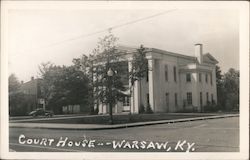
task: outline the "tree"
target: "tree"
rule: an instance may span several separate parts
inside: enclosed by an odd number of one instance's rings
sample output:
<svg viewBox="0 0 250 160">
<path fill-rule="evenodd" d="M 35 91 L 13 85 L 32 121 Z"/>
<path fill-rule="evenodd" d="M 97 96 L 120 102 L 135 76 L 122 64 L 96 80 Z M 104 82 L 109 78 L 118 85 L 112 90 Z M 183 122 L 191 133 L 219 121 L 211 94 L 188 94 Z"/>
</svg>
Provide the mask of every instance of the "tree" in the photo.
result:
<svg viewBox="0 0 250 160">
<path fill-rule="evenodd" d="M 9 87 L 9 114 L 12 115 L 17 115 L 18 113 L 18 103 L 19 105 L 23 98 L 24 97 L 22 93 L 19 94 L 20 84 L 16 76 L 14 75 L 16 74 L 11 74 L 8 79 L 9 83 L 7 84 L 9 84 L 8 89 Z"/>
<path fill-rule="evenodd" d="M 56 113 L 61 113 L 62 111 L 62 106 L 73 105 L 81 104 L 84 108 L 88 97 L 88 80 L 87 78 L 82 71 L 78 70 L 74 65 L 69 67 L 63 66 L 56 66 L 50 63 L 46 63 L 44 66 L 43 64 L 40 70 L 41 70 L 42 77 L 43 79 L 41 89 L 42 87 L 42 94 L 44 98 L 45 98 L 49 108 L 53 109 Z"/>
<path fill-rule="evenodd" d="M 13 74 L 11 74 L 8 79 L 9 81 L 9 112 L 10 116 L 13 116 L 26 115 L 30 107 L 31 109 L 35 104 L 35 102 L 31 96 L 26 95 L 23 93 L 22 93 L 20 89 L 21 85 L 17 77 Z"/>
<path fill-rule="evenodd" d="M 221 109 L 231 111 L 234 109 L 238 110 L 239 108 L 239 71 L 232 68 L 230 68 L 223 76 L 221 73 L 220 67 L 218 66 L 216 66 L 216 77 L 217 89 L 218 105 Z"/>
<path fill-rule="evenodd" d="M 223 75 L 221 74 L 221 70 L 219 66 L 217 64 L 216 67 L 216 78 L 217 92 L 217 96 L 218 98 L 217 103 L 219 107 L 219 108 L 224 110 L 225 108 L 225 104 L 226 96 L 225 96 L 226 94 L 224 88 L 224 84 Z"/>
<path fill-rule="evenodd" d="M 16 74 L 11 74 L 8 79 L 9 83 L 9 92 L 17 92 L 18 91 L 20 87 L 20 83 L 15 75 Z"/>
<path fill-rule="evenodd" d="M 132 67 L 129 73 L 129 78 L 131 86 L 130 87 L 130 95 L 133 96 L 134 94 L 134 85 L 136 81 L 138 81 L 140 85 L 140 91 L 141 89 L 141 80 L 147 76 L 148 74 L 148 60 L 146 58 L 146 54 L 147 52 L 145 48 L 144 48 L 142 44 L 135 54 L 133 54 L 132 63 Z M 140 92 L 140 98 L 141 96 L 141 90 Z M 139 105 L 142 106 L 142 104 Z M 142 110 L 143 112 L 143 109 Z"/>
<path fill-rule="evenodd" d="M 121 56 L 116 48 L 116 43 L 118 39 L 118 38 L 114 36 L 110 31 L 108 35 L 107 35 L 102 38 L 100 38 L 96 48 L 93 50 L 93 54 L 90 60 L 92 63 L 92 68 L 89 69 L 91 70 L 93 77 L 93 96 L 96 101 L 94 102 L 98 104 L 99 102 L 105 104 L 109 105 L 109 107 L 110 123 L 113 124 L 113 113 L 112 109 L 114 104 L 124 96 L 123 91 L 125 91 L 125 88 L 121 80 L 120 73 L 116 72 L 119 70 L 120 65 Z M 111 72 L 111 75 L 107 74 Z"/>
<path fill-rule="evenodd" d="M 54 83 L 56 80 L 56 78 L 59 73 L 60 68 L 59 66 L 55 66 L 54 64 L 50 62 L 46 62 L 39 65 L 39 74 L 42 80 L 41 85 L 41 97 L 44 99 L 45 103 L 45 108 L 47 108 L 47 106 L 50 110 L 52 108 L 48 106 L 51 101 L 51 100 L 55 93 L 55 88 Z"/>
<path fill-rule="evenodd" d="M 239 71 L 232 68 L 231 67 L 227 73 L 225 73 L 223 80 L 224 78 L 224 85 L 226 96 L 226 108 L 230 110 L 234 109 L 238 110 L 239 108 Z"/>
<path fill-rule="evenodd" d="M 94 75 L 93 68 L 94 70 L 93 61 L 93 56 L 91 53 L 89 56 L 83 55 L 82 54 L 81 58 L 76 58 L 72 61 L 76 69 L 84 73 L 85 75 L 88 79 L 88 104 L 90 109 L 90 113 L 92 114 L 96 114 L 98 113 L 98 109 L 95 110 L 94 107 L 94 84 L 93 73 Z"/>
<path fill-rule="evenodd" d="M 9 94 L 9 112 L 10 116 L 22 116 L 27 115 L 29 110 L 33 107 L 32 106 L 36 105 L 36 102 L 35 102 L 33 97 L 25 94 L 19 91 L 20 92 L 10 93 Z"/>
</svg>

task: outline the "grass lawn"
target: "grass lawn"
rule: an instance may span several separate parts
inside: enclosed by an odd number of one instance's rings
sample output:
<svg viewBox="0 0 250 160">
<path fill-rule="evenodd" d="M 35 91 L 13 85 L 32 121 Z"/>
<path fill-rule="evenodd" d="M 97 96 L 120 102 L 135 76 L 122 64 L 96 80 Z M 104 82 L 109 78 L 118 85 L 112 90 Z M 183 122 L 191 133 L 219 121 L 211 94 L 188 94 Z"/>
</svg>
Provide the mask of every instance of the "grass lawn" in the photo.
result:
<svg viewBox="0 0 250 160">
<path fill-rule="evenodd" d="M 122 124 L 129 123 L 142 122 L 149 121 L 168 120 L 176 119 L 189 118 L 205 116 L 211 116 L 216 114 L 174 114 L 160 113 L 156 113 L 154 114 L 137 114 L 131 115 L 131 117 L 128 115 L 113 115 L 113 118 L 114 124 Z M 110 115 L 95 115 L 97 116 L 87 117 L 73 118 L 61 119 L 57 119 L 33 121 L 29 121 L 28 123 L 33 123 L 31 122 L 38 123 L 55 123 L 74 124 L 109 124 L 110 117 L 108 116 Z"/>
</svg>

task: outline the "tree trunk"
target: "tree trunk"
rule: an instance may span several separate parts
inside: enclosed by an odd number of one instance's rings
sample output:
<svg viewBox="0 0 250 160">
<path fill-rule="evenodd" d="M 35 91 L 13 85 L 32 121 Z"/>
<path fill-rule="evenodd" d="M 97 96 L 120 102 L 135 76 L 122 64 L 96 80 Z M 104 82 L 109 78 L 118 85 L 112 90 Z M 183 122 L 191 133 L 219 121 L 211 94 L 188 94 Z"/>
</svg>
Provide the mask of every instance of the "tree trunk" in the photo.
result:
<svg viewBox="0 0 250 160">
<path fill-rule="evenodd" d="M 142 105 L 141 102 L 142 104 L 141 99 L 141 78 L 140 81 L 140 94 L 139 92 L 140 96 L 139 94 L 140 101 L 139 105 L 140 103 L 139 110 L 141 105 Z"/>
<path fill-rule="evenodd" d="M 110 124 L 113 124 L 113 119 L 112 108 L 112 104 L 110 100 L 109 105 L 109 110 L 110 120 Z"/>
</svg>

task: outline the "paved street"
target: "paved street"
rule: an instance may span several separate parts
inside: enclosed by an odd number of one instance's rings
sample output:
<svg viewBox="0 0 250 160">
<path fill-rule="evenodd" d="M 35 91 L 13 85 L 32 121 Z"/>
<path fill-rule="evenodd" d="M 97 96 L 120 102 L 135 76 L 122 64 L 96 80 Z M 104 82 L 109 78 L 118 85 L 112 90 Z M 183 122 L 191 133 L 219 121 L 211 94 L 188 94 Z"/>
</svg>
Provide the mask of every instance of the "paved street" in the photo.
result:
<svg viewBox="0 0 250 160">
<path fill-rule="evenodd" d="M 154 125 L 148 126 L 127 128 L 107 130 L 95 130 L 91 131 L 75 130 L 40 129 L 22 128 L 10 128 L 10 148 L 18 152 L 25 152 L 29 151 L 42 152 L 80 152 L 89 151 L 93 152 L 97 151 L 128 152 L 145 152 L 149 151 L 164 152 L 187 152 L 185 151 L 194 152 L 239 152 L 239 117 L 232 117 L 230 118 L 215 119 L 178 123 Z"/>
</svg>

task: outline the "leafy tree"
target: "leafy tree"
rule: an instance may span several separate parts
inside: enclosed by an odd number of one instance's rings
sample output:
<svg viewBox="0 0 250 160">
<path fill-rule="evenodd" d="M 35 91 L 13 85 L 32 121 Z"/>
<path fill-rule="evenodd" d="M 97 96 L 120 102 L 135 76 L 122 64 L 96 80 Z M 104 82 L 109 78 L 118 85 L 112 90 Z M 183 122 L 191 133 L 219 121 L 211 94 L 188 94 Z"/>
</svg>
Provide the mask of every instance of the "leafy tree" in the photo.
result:
<svg viewBox="0 0 250 160">
<path fill-rule="evenodd" d="M 56 98 L 57 99 L 53 98 L 53 101 L 63 105 L 72 105 L 83 104 L 85 103 L 87 98 L 88 98 L 88 88 L 87 83 L 88 85 L 88 80 L 86 76 L 81 71 L 77 70 L 74 66 L 65 67 L 64 65 L 61 69 L 61 74 L 58 75 L 58 80 L 54 82 L 55 88 L 56 93 L 54 97 L 58 97 Z"/>
<path fill-rule="evenodd" d="M 41 85 L 41 96 L 44 98 L 46 106 L 45 108 L 47 108 L 51 109 L 51 107 L 47 106 L 51 100 L 55 93 L 55 88 L 54 83 L 57 79 L 56 78 L 60 71 L 60 67 L 59 66 L 55 66 L 54 64 L 50 62 L 46 62 L 39 65 L 39 74 L 42 80 Z"/>
<path fill-rule="evenodd" d="M 225 109 L 225 105 L 226 95 L 224 88 L 224 84 L 223 75 L 221 74 L 221 70 L 219 66 L 217 64 L 216 66 L 216 78 L 217 92 L 217 96 L 218 98 L 217 103 L 219 108 L 224 110 Z"/>
<path fill-rule="evenodd" d="M 220 67 L 218 66 L 216 66 L 216 77 L 217 89 L 218 105 L 221 109 L 231 111 L 234 109 L 238 110 L 239 108 L 239 71 L 232 68 L 230 68 L 223 76 L 221 73 Z"/>
<path fill-rule="evenodd" d="M 16 74 L 11 74 L 8 79 L 9 83 L 9 92 L 17 92 L 20 88 L 20 83 L 15 75 Z"/>
<path fill-rule="evenodd" d="M 36 105 L 36 101 L 35 101 L 33 96 L 31 95 L 27 95 L 23 93 L 22 93 L 20 89 L 21 85 L 17 77 L 13 74 L 11 74 L 8 79 L 9 81 L 9 112 L 10 116 L 16 116 L 23 115 L 27 115 L 27 112 L 31 109 L 33 108 L 31 107 Z"/>
<path fill-rule="evenodd" d="M 73 59 L 73 63 L 75 68 L 80 71 L 83 72 L 88 79 L 88 104 L 90 109 L 90 113 L 92 114 L 96 114 L 98 113 L 98 109 L 94 110 L 94 81 L 93 79 L 94 75 L 93 68 L 94 70 L 93 61 L 93 55 L 85 56 L 87 55 L 82 55 L 81 58 L 77 58 Z"/>
<path fill-rule="evenodd" d="M 86 100 L 88 97 L 88 80 L 84 73 L 79 70 L 74 66 L 68 66 L 70 67 L 62 66 L 56 66 L 50 63 L 46 63 L 41 65 L 40 70 L 41 75 L 43 79 L 41 89 L 42 87 L 42 94 L 45 99 L 48 106 L 48 108 L 53 109 L 55 113 L 61 113 L 62 111 L 62 106 L 81 104 L 84 108 L 86 105 Z"/>
<path fill-rule="evenodd" d="M 216 84 L 218 85 L 219 83 L 219 86 L 222 80 L 222 77 L 224 76 L 222 76 L 220 67 L 217 65 L 216 66 Z"/>
<path fill-rule="evenodd" d="M 225 73 L 223 80 L 224 78 L 224 85 L 226 96 L 226 108 L 231 110 L 232 109 L 239 109 L 239 71 L 232 68 L 231 67 L 227 73 Z"/>
<path fill-rule="evenodd" d="M 146 53 L 147 53 L 146 49 L 145 49 L 142 44 L 135 54 L 133 54 L 132 63 L 132 67 L 129 73 L 129 79 L 131 84 L 130 89 L 130 95 L 133 96 L 134 92 L 134 85 L 136 81 L 139 81 L 140 87 L 140 91 L 141 89 L 141 80 L 147 76 L 148 74 L 149 69 L 148 68 L 148 61 L 146 57 Z M 140 92 L 140 98 L 141 96 L 141 90 Z M 139 105 L 142 106 L 142 104 Z M 140 109 L 140 110 L 144 111 L 141 109 Z"/>
<path fill-rule="evenodd" d="M 27 95 L 19 91 L 20 92 L 10 93 L 9 96 L 9 112 L 10 116 L 20 116 L 27 115 L 30 110 L 36 105 L 36 103 L 35 99 L 33 95 Z"/>
<path fill-rule="evenodd" d="M 9 83 L 9 87 L 8 85 L 9 91 L 9 114 L 12 115 L 17 115 L 18 111 L 18 103 L 19 105 L 21 101 L 22 101 L 24 97 L 22 93 L 19 93 L 20 85 L 20 84 L 16 76 L 14 75 L 16 74 L 11 74 L 8 79 Z"/>
<path fill-rule="evenodd" d="M 119 38 L 115 37 L 110 31 L 110 33 L 102 38 L 100 38 L 98 43 L 96 47 L 93 51 L 93 56 L 89 58 L 92 63 L 92 67 L 88 68 L 92 72 L 93 80 L 93 96 L 96 101 L 95 102 L 95 103 L 99 103 L 99 101 L 104 104 L 109 105 L 110 122 L 112 125 L 113 121 L 112 110 L 114 104 L 124 96 L 123 91 L 125 91 L 125 88 L 121 80 L 121 76 L 118 72 L 120 65 L 121 56 L 116 48 L 116 43 L 118 39 Z M 108 75 L 108 72 L 113 73 L 112 77 Z"/>
</svg>

